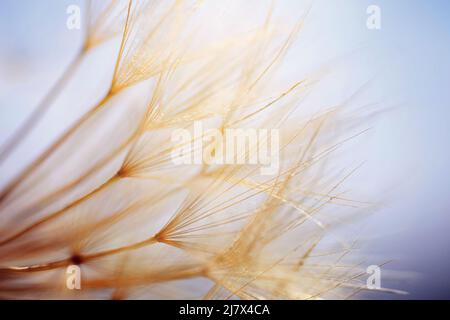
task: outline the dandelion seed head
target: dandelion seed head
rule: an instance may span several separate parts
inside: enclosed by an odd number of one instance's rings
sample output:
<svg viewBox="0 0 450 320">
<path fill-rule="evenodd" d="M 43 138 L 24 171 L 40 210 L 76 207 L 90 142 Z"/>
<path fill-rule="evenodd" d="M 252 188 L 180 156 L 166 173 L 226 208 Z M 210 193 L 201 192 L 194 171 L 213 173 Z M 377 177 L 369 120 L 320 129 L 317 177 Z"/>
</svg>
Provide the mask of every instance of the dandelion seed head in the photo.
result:
<svg viewBox="0 0 450 320">
<path fill-rule="evenodd" d="M 14 179 L 6 182 L 0 196 L 0 296 L 10 298 L 19 297 L 129 299 L 137 298 L 242 299 L 299 299 L 344 298 L 365 287 L 360 278 L 362 268 L 353 261 L 346 263 L 352 246 L 335 232 L 369 206 L 362 201 L 355 201 L 341 189 L 357 168 L 350 167 L 338 172 L 334 165 L 342 145 L 366 132 L 345 111 L 352 98 L 338 106 L 314 107 L 307 103 L 309 94 L 320 88 L 321 71 L 298 79 L 281 81 L 283 62 L 307 22 L 309 8 L 293 23 L 279 23 L 273 6 L 269 6 L 263 18 L 255 26 L 229 31 L 227 27 L 208 30 L 207 14 L 219 14 L 204 1 L 93 1 L 89 3 L 85 43 L 79 56 L 86 60 L 85 53 L 111 40 L 117 42 L 110 88 L 103 98 L 73 123 Z M 178 166 L 173 163 L 171 135 L 176 128 L 190 128 L 198 120 L 209 128 L 224 132 L 229 128 L 275 129 L 279 131 L 280 171 L 271 177 L 261 174 L 262 165 L 246 163 Z M 83 275 L 83 290 L 73 293 L 65 287 L 66 268 L 71 265 L 79 266 Z M 255 154 L 262 143 L 258 142 L 241 151 L 248 158 Z M 219 150 L 215 146 L 211 151 L 214 156 Z"/>
</svg>

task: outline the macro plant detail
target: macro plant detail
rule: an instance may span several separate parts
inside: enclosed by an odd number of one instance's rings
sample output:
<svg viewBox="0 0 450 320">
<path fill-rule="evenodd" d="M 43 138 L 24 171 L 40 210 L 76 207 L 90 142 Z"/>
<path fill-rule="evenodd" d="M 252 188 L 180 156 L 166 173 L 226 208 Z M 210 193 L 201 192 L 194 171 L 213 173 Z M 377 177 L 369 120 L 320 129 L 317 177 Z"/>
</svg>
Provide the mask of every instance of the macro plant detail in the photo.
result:
<svg viewBox="0 0 450 320">
<path fill-rule="evenodd" d="M 80 70 L 101 60 L 107 75 L 102 91 L 92 84 L 97 97 L 88 102 L 78 96 L 73 99 L 81 113 L 11 177 L 1 179 L 0 200 L 0 298 L 134 299 L 302 299 L 351 298 L 367 287 L 364 257 L 357 253 L 358 238 L 343 237 L 339 230 L 362 219 L 378 206 L 366 199 L 354 199 L 344 186 L 363 165 L 353 163 L 338 167 L 347 144 L 363 139 L 369 128 L 362 119 L 372 118 L 377 111 L 377 104 L 372 101 L 361 101 L 360 96 L 370 84 L 370 78 L 336 105 L 312 103 L 308 98 L 315 93 L 327 97 L 327 76 L 330 66 L 311 72 L 289 72 L 290 49 L 302 45 L 302 31 L 307 25 L 312 4 L 307 3 L 294 19 L 281 19 L 277 14 L 277 1 L 265 6 L 263 18 L 249 28 L 245 22 L 229 19 L 242 10 L 238 5 L 230 15 L 223 16 L 217 6 L 206 1 L 88 0 L 82 14 L 84 38 L 82 46 L 37 106 L 9 136 L 0 149 L 0 167 L 6 163 L 20 145 L 45 119 L 74 81 L 87 82 Z M 268 175 L 262 173 L 267 164 L 254 161 L 199 163 L 174 163 L 172 154 L 186 145 L 172 143 L 175 130 L 187 129 L 200 122 L 205 127 L 224 134 L 231 129 L 264 131 L 277 130 L 278 170 Z M 237 151 L 242 160 L 255 158 L 264 141 L 254 140 Z M 216 144 L 208 143 L 202 147 L 211 157 L 220 152 Z M 67 287 L 67 279 L 79 271 L 79 287 Z M 199 140 L 205 141 L 204 130 L 200 136 L 192 135 L 186 143 L 195 147 Z"/>
</svg>

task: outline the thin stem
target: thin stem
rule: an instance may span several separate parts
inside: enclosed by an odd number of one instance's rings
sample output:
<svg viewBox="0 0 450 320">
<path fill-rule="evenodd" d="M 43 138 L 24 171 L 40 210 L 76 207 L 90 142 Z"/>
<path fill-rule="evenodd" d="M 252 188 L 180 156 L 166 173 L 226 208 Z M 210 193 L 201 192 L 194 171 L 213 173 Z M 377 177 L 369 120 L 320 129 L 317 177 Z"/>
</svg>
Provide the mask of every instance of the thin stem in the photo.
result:
<svg viewBox="0 0 450 320">
<path fill-rule="evenodd" d="M 72 74 L 78 67 L 88 49 L 89 37 L 89 20 L 90 14 L 89 9 L 89 5 L 87 5 L 85 32 L 84 42 L 82 47 L 71 61 L 66 69 L 57 80 L 50 90 L 32 113 L 28 117 L 1 149 L 0 154 L 0 164 L 11 154 L 20 143 L 31 131 L 39 122 L 47 112 L 57 96 L 66 85 Z"/>
<path fill-rule="evenodd" d="M 74 133 L 78 129 L 93 115 L 104 106 L 109 99 L 116 93 L 113 92 L 114 80 L 110 84 L 108 92 L 102 100 L 92 109 L 86 113 L 73 125 L 64 132 L 62 136 L 46 149 L 38 158 L 25 168 L 25 170 L 12 180 L 0 194 L 0 203 L 2 203 L 15 189 L 23 179 L 34 171 L 38 167 Z M 123 52 L 127 34 L 129 25 L 128 27 L 131 12 L 132 0 L 130 0 L 129 3 L 126 20 L 119 52 L 116 62 L 113 79 L 117 78 L 117 74 L 120 62 Z"/>
<path fill-rule="evenodd" d="M 39 157 L 26 167 L 17 177 L 12 180 L 0 194 L 0 203 L 2 203 L 15 189 L 19 184 L 24 179 L 35 170 L 56 150 L 78 129 L 94 114 L 111 98 L 111 94 L 109 92 L 95 107 L 85 114 L 71 127 L 42 153 Z"/>
<path fill-rule="evenodd" d="M 55 219 L 59 217 L 70 209 L 75 207 L 93 196 L 103 190 L 123 177 L 121 173 L 124 167 L 123 164 L 117 173 L 99 186 L 93 190 L 68 204 L 64 208 L 52 213 L 0 242 L 0 247 L 13 241 L 39 226 Z M 135 142 L 142 132 L 145 121 L 142 121 L 131 137 L 124 142 L 120 147 L 115 150 L 108 156 L 97 164 L 87 172 L 77 179 L 59 189 L 44 199 L 40 205 L 29 208 L 19 214 L 21 215 L 33 212 L 33 210 L 38 211 L 46 204 L 53 199 L 57 197 L 73 187 L 78 185 L 86 179 L 93 173 L 97 172 L 98 169 L 102 167 L 115 157 L 131 143 Z"/>
<path fill-rule="evenodd" d="M 39 122 L 47 112 L 57 96 L 67 83 L 73 73 L 79 65 L 84 55 L 84 48 L 77 53 L 77 54 L 71 62 L 68 67 L 58 79 L 33 112 L 28 117 L 12 136 L 8 140 L 2 148 L 0 152 L 0 164 L 7 159 L 7 158 L 20 144 L 21 140 L 23 140 Z"/>
<path fill-rule="evenodd" d="M 86 200 L 89 199 L 110 185 L 117 181 L 120 178 L 116 175 L 111 178 L 101 185 L 94 190 L 78 199 L 65 207 L 45 217 L 17 232 L 11 236 L 1 241 L 0 242 L 0 246 L 3 246 L 21 237 L 27 233 L 46 223 L 55 219 L 59 217 L 69 210 L 77 206 Z"/>
<path fill-rule="evenodd" d="M 86 255 L 77 256 L 77 260 L 81 263 L 117 254 L 138 249 L 150 245 L 157 243 L 158 241 L 157 237 L 153 236 L 152 237 L 136 243 L 124 246 L 95 253 Z M 55 261 L 42 264 L 28 266 L 18 267 L 12 267 L 0 268 L 0 271 L 30 272 L 46 271 L 68 266 L 74 264 L 74 260 L 71 256 L 70 258 Z"/>
</svg>

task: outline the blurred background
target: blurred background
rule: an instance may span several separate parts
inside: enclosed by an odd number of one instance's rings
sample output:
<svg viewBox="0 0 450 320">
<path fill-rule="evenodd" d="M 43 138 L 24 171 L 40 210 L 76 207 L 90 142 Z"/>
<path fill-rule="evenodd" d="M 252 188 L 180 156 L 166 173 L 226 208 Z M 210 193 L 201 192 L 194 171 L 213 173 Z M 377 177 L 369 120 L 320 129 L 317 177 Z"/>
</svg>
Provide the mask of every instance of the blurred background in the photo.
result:
<svg viewBox="0 0 450 320">
<path fill-rule="evenodd" d="M 364 168 L 352 179 L 351 186 L 361 193 L 381 202 L 380 209 L 365 222 L 361 234 L 364 241 L 364 250 L 370 254 L 364 264 L 369 265 L 389 261 L 382 269 L 382 286 L 407 291 L 408 296 L 374 293 L 364 294 L 368 298 L 399 299 L 409 298 L 442 299 L 450 298 L 450 201 L 450 154 L 448 143 L 450 136 L 450 20 L 450 3 L 445 0 L 324 0 L 308 1 L 275 0 L 278 18 L 295 19 L 310 5 L 312 6 L 304 28 L 284 67 L 292 78 L 324 67 L 341 70 L 329 92 L 319 92 L 320 97 L 334 95 L 336 99 L 360 85 L 362 80 L 373 77 L 367 99 L 380 103 L 387 111 L 381 113 L 369 125 L 371 129 L 363 147 L 348 155 L 350 162 L 354 157 L 365 159 Z M 66 29 L 67 7 L 72 4 L 84 7 L 84 1 L 66 0 L 2 0 L 0 6 L 0 142 L 5 142 L 9 135 L 33 109 L 76 53 L 83 40 L 83 30 L 70 30 Z M 67 118 L 78 111 L 66 108 L 62 114 L 57 108 L 36 130 L 40 135 L 31 135 L 1 169 L 2 184 L 30 158 L 39 152 L 39 145 L 62 130 L 65 121 L 51 121 L 52 117 Z M 269 1 L 251 2 L 239 9 L 237 1 L 207 1 L 213 10 L 219 10 L 223 19 L 234 19 L 238 22 L 260 21 L 269 6 Z M 381 10 L 381 30 L 369 30 L 366 25 L 368 15 L 366 11 L 369 5 L 377 5 Z M 108 62 L 97 58 L 97 68 L 108 67 Z M 87 88 L 100 85 L 93 82 L 83 84 Z M 96 71 L 85 70 L 85 75 L 95 75 Z M 61 97 L 59 103 L 66 104 L 65 97 Z M 243 13 L 239 16 L 234 15 L 235 11 Z"/>
</svg>

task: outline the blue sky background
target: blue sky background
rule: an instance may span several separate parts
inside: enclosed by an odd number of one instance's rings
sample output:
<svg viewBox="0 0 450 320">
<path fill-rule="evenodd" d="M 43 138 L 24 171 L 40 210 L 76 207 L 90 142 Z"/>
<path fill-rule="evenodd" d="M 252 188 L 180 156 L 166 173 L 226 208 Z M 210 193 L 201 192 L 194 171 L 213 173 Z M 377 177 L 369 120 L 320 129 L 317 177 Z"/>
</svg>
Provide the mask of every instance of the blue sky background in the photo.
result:
<svg viewBox="0 0 450 320">
<path fill-rule="evenodd" d="M 327 50 L 321 54 L 327 59 L 363 45 L 368 47 L 367 63 L 377 67 L 377 84 L 386 94 L 386 99 L 400 103 L 396 109 L 382 116 L 378 121 L 367 149 L 368 174 L 363 177 L 368 189 L 395 184 L 390 200 L 374 218 L 372 228 L 384 236 L 370 241 L 368 246 L 381 256 L 394 259 L 390 266 L 395 270 L 411 272 L 416 275 L 413 279 L 388 280 L 390 285 L 410 292 L 409 298 L 450 298 L 450 172 L 449 168 L 450 160 L 449 142 L 450 132 L 450 0 L 316 0 L 312 17 L 317 18 L 318 40 Z M 0 133 L 2 141 L 45 92 L 52 80 L 64 67 L 80 43 L 82 34 L 68 31 L 65 27 L 67 5 L 83 1 L 37 0 L 1 0 L 0 5 Z M 370 31 L 365 27 L 366 9 L 371 3 L 381 7 L 382 29 L 378 31 Z M 298 1 L 280 1 L 281 3 L 295 9 Z"/>
</svg>

